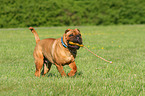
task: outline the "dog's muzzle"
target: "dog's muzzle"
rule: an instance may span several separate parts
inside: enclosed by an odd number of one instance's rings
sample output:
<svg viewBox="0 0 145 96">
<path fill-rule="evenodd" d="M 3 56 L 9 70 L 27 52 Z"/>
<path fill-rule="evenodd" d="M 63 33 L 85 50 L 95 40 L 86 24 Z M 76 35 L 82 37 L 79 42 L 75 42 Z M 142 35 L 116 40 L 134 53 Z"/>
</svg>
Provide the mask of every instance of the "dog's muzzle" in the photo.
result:
<svg viewBox="0 0 145 96">
<path fill-rule="evenodd" d="M 82 37 L 81 39 L 80 35 L 76 35 L 74 39 L 73 37 L 70 41 L 74 43 L 82 44 Z M 81 46 L 73 45 L 69 44 L 69 40 L 68 42 L 68 47 L 70 48 L 77 49 L 77 51 L 80 47 Z"/>
</svg>

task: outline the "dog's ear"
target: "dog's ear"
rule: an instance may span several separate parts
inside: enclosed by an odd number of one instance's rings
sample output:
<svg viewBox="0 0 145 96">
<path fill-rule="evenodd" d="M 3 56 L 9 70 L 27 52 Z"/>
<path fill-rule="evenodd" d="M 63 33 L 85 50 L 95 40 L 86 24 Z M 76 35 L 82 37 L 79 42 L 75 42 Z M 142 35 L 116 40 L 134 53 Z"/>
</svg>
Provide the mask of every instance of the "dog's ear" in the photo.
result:
<svg viewBox="0 0 145 96">
<path fill-rule="evenodd" d="M 68 29 L 64 32 L 66 33 L 70 31 L 72 29 Z"/>
<path fill-rule="evenodd" d="M 76 28 L 75 30 L 79 31 L 80 33 L 80 30 Z"/>
</svg>

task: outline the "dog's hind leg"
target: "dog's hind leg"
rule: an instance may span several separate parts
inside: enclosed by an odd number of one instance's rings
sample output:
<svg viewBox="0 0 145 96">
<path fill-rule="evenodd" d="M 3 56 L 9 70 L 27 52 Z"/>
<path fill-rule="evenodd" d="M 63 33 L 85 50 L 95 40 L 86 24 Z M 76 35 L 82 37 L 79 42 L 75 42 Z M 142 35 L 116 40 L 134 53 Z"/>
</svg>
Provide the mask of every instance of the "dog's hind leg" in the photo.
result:
<svg viewBox="0 0 145 96">
<path fill-rule="evenodd" d="M 69 64 L 69 67 L 73 70 L 71 70 L 69 74 L 68 72 L 68 75 L 69 77 L 74 76 L 77 71 L 77 68 L 75 62 L 73 62 Z"/>
<path fill-rule="evenodd" d="M 44 59 L 43 61 L 44 58 L 42 52 L 39 51 L 39 52 L 34 51 L 34 56 L 36 69 L 35 74 L 35 76 L 40 77 L 41 69 L 43 67 Z"/>
<path fill-rule="evenodd" d="M 45 76 L 45 74 L 49 72 L 51 67 L 52 63 L 48 61 L 49 62 L 44 63 L 43 68 L 43 70 L 41 74 L 44 76 Z M 44 62 L 45 62 L 45 61 L 44 60 Z"/>
</svg>

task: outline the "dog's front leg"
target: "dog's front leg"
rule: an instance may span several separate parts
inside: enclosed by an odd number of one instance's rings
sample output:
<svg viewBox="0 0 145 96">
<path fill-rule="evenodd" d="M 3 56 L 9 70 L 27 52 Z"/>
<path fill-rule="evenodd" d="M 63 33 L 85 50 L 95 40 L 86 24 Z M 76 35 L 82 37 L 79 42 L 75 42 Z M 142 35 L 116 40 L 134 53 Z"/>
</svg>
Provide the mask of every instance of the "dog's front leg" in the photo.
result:
<svg viewBox="0 0 145 96">
<path fill-rule="evenodd" d="M 63 69 L 63 66 L 61 65 L 59 65 L 55 63 L 56 66 L 58 70 L 62 77 L 65 76 L 67 76 Z"/>
<path fill-rule="evenodd" d="M 69 66 L 72 70 L 71 69 L 70 73 L 68 73 L 69 78 L 70 77 L 74 76 L 77 71 L 77 69 L 75 61 L 71 63 L 70 62 Z"/>
</svg>

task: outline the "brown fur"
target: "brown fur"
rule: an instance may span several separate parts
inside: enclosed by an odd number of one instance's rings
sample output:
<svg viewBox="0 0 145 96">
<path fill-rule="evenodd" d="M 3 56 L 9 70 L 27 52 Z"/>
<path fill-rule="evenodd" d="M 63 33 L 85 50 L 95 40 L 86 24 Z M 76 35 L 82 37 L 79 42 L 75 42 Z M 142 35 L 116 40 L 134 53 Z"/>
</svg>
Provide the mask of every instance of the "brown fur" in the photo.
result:
<svg viewBox="0 0 145 96">
<path fill-rule="evenodd" d="M 78 29 L 70 29 L 66 30 L 64 35 L 63 36 L 63 41 L 68 47 L 66 48 L 62 45 L 61 40 L 61 38 L 56 39 L 52 38 L 51 38 L 40 40 L 38 35 L 36 31 L 35 31 L 33 27 L 28 28 L 31 30 L 35 37 L 36 43 L 36 47 L 35 47 L 33 56 L 34 56 L 36 68 L 35 75 L 39 77 L 41 72 L 42 67 L 44 67 L 42 73 L 42 75 L 45 75 L 48 71 L 49 73 L 52 64 L 55 64 L 58 70 L 62 77 L 63 76 L 67 76 L 63 69 L 64 64 L 65 65 L 70 65 L 68 66 L 72 69 L 68 74 L 68 76 L 74 76 L 77 71 L 76 62 L 75 64 L 75 59 L 77 52 L 78 49 L 80 49 L 76 46 L 72 46 L 68 44 L 68 41 L 72 41 L 73 42 L 82 44 L 82 38 Z M 72 35 L 74 36 L 71 36 Z"/>
</svg>

